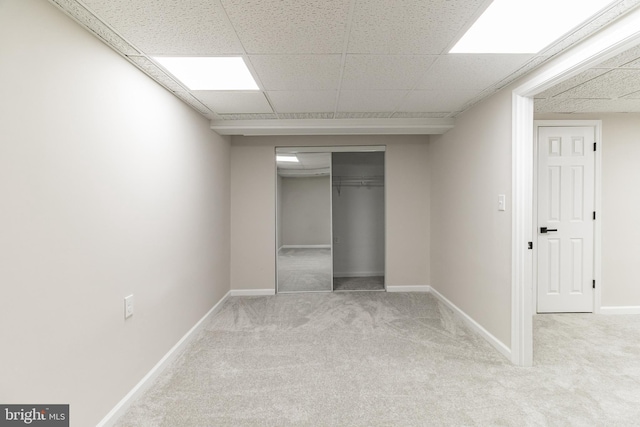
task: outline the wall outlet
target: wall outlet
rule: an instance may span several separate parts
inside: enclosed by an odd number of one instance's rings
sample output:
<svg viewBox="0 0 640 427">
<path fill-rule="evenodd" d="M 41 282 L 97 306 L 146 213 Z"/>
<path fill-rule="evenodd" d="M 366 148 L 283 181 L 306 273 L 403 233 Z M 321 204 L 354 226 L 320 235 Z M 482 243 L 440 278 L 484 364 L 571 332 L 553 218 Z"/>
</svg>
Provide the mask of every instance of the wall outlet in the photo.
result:
<svg viewBox="0 0 640 427">
<path fill-rule="evenodd" d="M 125 296 L 124 303 L 125 301 L 124 307 L 125 305 L 125 319 L 131 317 L 133 314 L 134 310 L 133 301 L 134 303 L 133 296 L 134 295 L 130 295 L 126 297 Z"/>
</svg>

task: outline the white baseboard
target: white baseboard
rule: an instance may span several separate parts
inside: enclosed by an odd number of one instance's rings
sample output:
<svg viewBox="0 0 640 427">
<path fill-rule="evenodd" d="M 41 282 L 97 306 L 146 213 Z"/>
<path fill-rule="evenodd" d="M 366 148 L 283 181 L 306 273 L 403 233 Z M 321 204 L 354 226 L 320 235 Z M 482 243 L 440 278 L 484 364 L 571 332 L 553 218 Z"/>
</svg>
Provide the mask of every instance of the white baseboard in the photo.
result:
<svg viewBox="0 0 640 427">
<path fill-rule="evenodd" d="M 266 296 L 275 295 L 275 289 L 232 289 L 229 293 L 230 296 Z"/>
<path fill-rule="evenodd" d="M 471 328 L 478 333 L 498 351 L 510 361 L 511 361 L 511 350 L 502 342 L 493 335 L 458 307 L 441 294 L 431 287 L 430 292 L 462 318 L 465 323 Z"/>
<path fill-rule="evenodd" d="M 381 272 L 335 272 L 334 270 L 333 277 L 340 278 L 366 277 L 371 277 L 384 276 L 385 274 L 383 271 Z"/>
<path fill-rule="evenodd" d="M 325 244 L 327 245 L 283 245 L 279 248 L 281 249 L 330 249 L 331 245 L 329 244 Z"/>
<path fill-rule="evenodd" d="M 387 292 L 430 292 L 431 288 L 430 286 L 426 285 L 416 285 L 414 286 L 387 286 Z"/>
<path fill-rule="evenodd" d="M 600 308 L 600 314 L 614 315 L 633 314 L 640 314 L 640 306 L 604 306 Z"/>
<path fill-rule="evenodd" d="M 118 419 L 124 414 L 134 401 L 150 387 L 154 381 L 170 364 L 181 352 L 194 337 L 196 333 L 207 319 L 218 311 L 224 302 L 230 295 L 231 290 L 222 298 L 181 338 L 160 360 L 133 388 L 97 425 L 97 427 L 109 427 L 114 425 Z"/>
</svg>

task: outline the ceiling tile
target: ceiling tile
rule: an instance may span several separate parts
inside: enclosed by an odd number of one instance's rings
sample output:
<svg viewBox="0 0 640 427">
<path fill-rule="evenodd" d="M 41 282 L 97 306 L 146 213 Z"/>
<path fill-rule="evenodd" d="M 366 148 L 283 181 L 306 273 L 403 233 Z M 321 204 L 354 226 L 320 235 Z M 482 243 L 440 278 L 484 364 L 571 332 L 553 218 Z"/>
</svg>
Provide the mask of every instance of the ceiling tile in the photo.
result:
<svg viewBox="0 0 640 427">
<path fill-rule="evenodd" d="M 409 56 L 373 55 L 347 55 L 341 90 L 408 90 L 413 88 L 424 73 L 434 61 L 436 57 L 432 56 Z"/>
<path fill-rule="evenodd" d="M 253 54 L 283 53 L 287 54 L 324 53 L 342 53 L 349 14 L 351 0 L 221 0 L 234 27 L 247 52 Z"/>
<path fill-rule="evenodd" d="M 583 103 L 587 100 L 579 99 L 557 98 L 550 98 L 546 99 L 534 99 L 534 113 L 574 113 L 579 107 Z"/>
<path fill-rule="evenodd" d="M 83 0 L 85 4 L 98 16 L 110 24 L 118 33 L 149 55 L 170 55 L 174 54 L 185 55 L 243 54 L 242 46 L 218 1 L 202 0 L 179 1 L 171 0 Z"/>
<path fill-rule="evenodd" d="M 581 73 L 564 81 L 559 83 L 551 88 L 535 96 L 535 98 L 547 98 L 555 96 L 562 96 L 562 93 L 568 90 L 591 80 L 609 71 L 608 69 L 592 68 L 594 69 L 588 69 Z"/>
<path fill-rule="evenodd" d="M 218 116 L 220 120 L 273 120 L 279 118 L 274 114 L 219 114 Z"/>
<path fill-rule="evenodd" d="M 338 111 L 345 112 L 391 112 L 395 111 L 402 99 L 407 95 L 408 91 L 347 91 L 343 90 L 340 93 L 338 104 Z"/>
<path fill-rule="evenodd" d="M 574 112 L 579 113 L 595 112 L 602 113 L 625 113 L 640 112 L 640 99 L 618 99 L 614 100 L 606 99 L 589 99 L 580 104 Z"/>
<path fill-rule="evenodd" d="M 399 108 L 399 111 L 408 112 L 443 112 L 458 111 L 466 102 L 474 97 L 478 93 L 467 90 L 458 90 L 451 88 L 444 88 L 430 91 L 411 91 Z"/>
<path fill-rule="evenodd" d="M 418 84 L 417 89 L 422 90 L 439 90 L 445 88 L 458 89 L 462 86 L 467 89 L 479 91 L 488 87 L 511 74 L 535 56 L 527 54 L 451 54 L 440 57 Z"/>
<path fill-rule="evenodd" d="M 273 104 L 273 106 L 278 113 L 324 112 L 330 111 L 333 112 L 336 100 L 336 91 L 269 91 L 268 94 Z"/>
<path fill-rule="evenodd" d="M 272 113 L 273 111 L 263 93 L 259 92 L 215 91 L 192 91 L 195 97 L 215 112 L 220 114 L 231 113 Z"/>
<path fill-rule="evenodd" d="M 640 45 L 629 49 L 598 65 L 597 64 L 597 68 L 609 68 L 626 67 L 630 67 L 634 68 L 640 66 L 638 63 L 640 58 Z"/>
<path fill-rule="evenodd" d="M 391 118 L 391 112 L 337 112 L 335 119 L 361 119 L 382 118 Z"/>
<path fill-rule="evenodd" d="M 337 90 L 339 85 L 341 61 L 341 55 L 251 55 L 250 60 L 262 83 L 265 90 L 304 90 L 309 91 L 316 90 Z"/>
<path fill-rule="evenodd" d="M 637 58 L 637 59 L 627 63 L 622 66 L 621 68 L 629 68 L 640 69 L 640 58 Z"/>
<path fill-rule="evenodd" d="M 606 73 L 560 94 L 562 97 L 599 99 L 600 98 L 617 98 L 631 93 L 640 90 L 640 70 L 626 69 L 614 69 Z"/>
<path fill-rule="evenodd" d="M 392 117 L 395 118 L 447 118 L 452 113 L 448 112 L 430 112 L 426 113 L 412 112 L 395 112 Z"/>
<path fill-rule="evenodd" d="M 625 99 L 640 99 L 640 91 L 635 91 L 637 92 L 634 92 L 624 96 Z"/>
<path fill-rule="evenodd" d="M 334 112 L 314 112 L 312 113 L 277 113 L 281 119 L 297 119 L 295 120 L 304 119 L 334 119 Z"/>
<path fill-rule="evenodd" d="M 348 53 L 405 54 L 439 54 L 453 42 L 468 21 L 473 18 L 479 7 L 486 2 L 482 0 L 467 0 L 463 1 L 435 0 L 416 1 L 402 0 L 387 1 L 377 0 L 357 0 L 348 47 Z"/>
</svg>

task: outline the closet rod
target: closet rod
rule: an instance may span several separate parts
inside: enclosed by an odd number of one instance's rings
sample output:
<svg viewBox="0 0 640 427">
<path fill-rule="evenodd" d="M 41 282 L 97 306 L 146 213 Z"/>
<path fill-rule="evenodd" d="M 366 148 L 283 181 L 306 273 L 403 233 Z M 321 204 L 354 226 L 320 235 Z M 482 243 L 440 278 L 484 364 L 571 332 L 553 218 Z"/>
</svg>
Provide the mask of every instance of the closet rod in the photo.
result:
<svg viewBox="0 0 640 427">
<path fill-rule="evenodd" d="M 364 176 L 359 177 L 355 176 L 348 176 L 342 177 L 338 176 L 334 176 L 332 183 L 334 187 L 349 186 L 358 186 L 379 187 L 384 186 L 384 177 L 380 176 L 372 176 L 368 177 Z"/>
</svg>

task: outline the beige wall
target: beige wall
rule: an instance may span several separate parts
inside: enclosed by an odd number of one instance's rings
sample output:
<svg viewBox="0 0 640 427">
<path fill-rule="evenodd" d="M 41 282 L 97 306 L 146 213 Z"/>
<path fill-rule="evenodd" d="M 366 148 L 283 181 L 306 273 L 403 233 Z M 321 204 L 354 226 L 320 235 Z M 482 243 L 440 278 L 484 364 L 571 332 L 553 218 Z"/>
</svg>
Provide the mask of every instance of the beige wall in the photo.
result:
<svg viewBox="0 0 640 427">
<path fill-rule="evenodd" d="M 329 175 L 321 177 L 312 177 L 282 178 L 281 199 L 281 217 L 282 245 L 331 245 L 331 184 Z"/>
<path fill-rule="evenodd" d="M 578 115 L 542 114 L 536 115 L 536 119 L 592 120 L 602 120 L 602 142 L 600 146 L 602 154 L 602 211 L 600 216 L 602 223 L 602 306 L 640 306 L 640 284 L 637 273 L 637 265 L 640 258 L 640 192 L 637 188 L 640 181 L 640 114 L 635 114 L 584 114 Z"/>
<path fill-rule="evenodd" d="M 0 100 L 0 343 L 0 403 L 70 403 L 72 426 L 89 426 L 98 423 L 193 325 L 229 290 L 229 142 L 210 131 L 208 122 L 50 4 L 40 0 L 4 0 L 0 2 L 0 79 L 4 83 Z M 123 298 L 132 293 L 135 298 L 135 314 L 125 322 Z"/>
<path fill-rule="evenodd" d="M 511 144 L 511 91 L 502 91 L 473 107 L 456 118 L 455 128 L 441 136 L 432 136 L 429 145 L 429 167 L 431 175 L 431 285 L 509 348 L 511 340 Z M 507 211 L 498 211 L 498 194 L 507 196 Z"/>
<path fill-rule="evenodd" d="M 276 201 L 275 146 L 387 145 L 386 188 L 387 212 L 386 279 L 388 285 L 428 285 L 429 221 L 429 190 L 426 136 L 338 136 L 292 137 L 233 137 L 231 151 L 231 267 L 232 289 L 275 289 L 275 205 Z"/>
<path fill-rule="evenodd" d="M 418 139 L 419 142 L 409 140 L 402 144 L 388 144 L 385 159 L 385 165 L 386 239 L 387 252 L 385 266 L 387 286 L 404 286 L 429 285 L 430 265 L 430 176 L 427 146 Z"/>
</svg>

